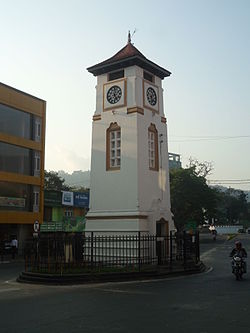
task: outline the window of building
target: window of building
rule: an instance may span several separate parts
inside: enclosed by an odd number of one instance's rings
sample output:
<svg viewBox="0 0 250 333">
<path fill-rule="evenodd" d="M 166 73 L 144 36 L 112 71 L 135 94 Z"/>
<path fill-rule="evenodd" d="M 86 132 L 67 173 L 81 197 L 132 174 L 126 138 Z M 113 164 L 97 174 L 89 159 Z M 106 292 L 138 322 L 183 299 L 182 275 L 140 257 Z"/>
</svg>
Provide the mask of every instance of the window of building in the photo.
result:
<svg viewBox="0 0 250 333">
<path fill-rule="evenodd" d="M 23 211 L 32 211 L 31 192 L 31 185 L 16 183 L 0 181 L 0 210 Z"/>
<path fill-rule="evenodd" d="M 31 127 L 32 121 L 32 115 L 30 114 L 14 108 L 6 106 L 7 105 L 0 104 L 0 120 L 1 118 L 0 127 L 0 132 L 1 132 L 18 137 L 21 137 L 27 139 L 32 139 L 32 129 L 31 131 L 32 125 Z"/>
<path fill-rule="evenodd" d="M 33 212 L 38 212 L 39 210 L 39 203 L 40 195 L 39 190 L 38 188 L 34 188 L 33 191 Z"/>
<path fill-rule="evenodd" d="M 34 153 L 34 176 L 39 176 L 40 174 L 40 152 L 36 151 Z"/>
<path fill-rule="evenodd" d="M 143 74 L 144 79 L 151 82 L 154 82 L 154 76 L 153 75 L 149 73 L 144 71 Z"/>
<path fill-rule="evenodd" d="M 73 215 L 73 211 L 71 210 L 65 210 L 64 215 L 66 217 L 72 217 Z"/>
<path fill-rule="evenodd" d="M 124 76 L 124 70 L 120 70 L 118 71 L 112 72 L 108 74 L 108 81 L 117 80 L 115 79 L 123 78 Z"/>
<path fill-rule="evenodd" d="M 121 128 L 116 124 L 118 123 L 111 123 L 110 127 L 107 130 L 107 140 L 106 138 L 107 143 L 106 152 L 106 169 L 109 170 L 115 170 L 120 169 L 121 163 Z"/>
<path fill-rule="evenodd" d="M 36 125 L 36 133 L 37 137 L 40 137 L 41 135 L 41 126 L 40 122 L 37 122 Z"/>
<path fill-rule="evenodd" d="M 48 222 L 52 221 L 52 207 L 46 207 L 45 205 L 44 210 L 44 221 Z"/>
<path fill-rule="evenodd" d="M 15 173 L 26 175 L 31 175 L 32 154 L 32 150 L 27 148 L 21 147 L 15 145 L 9 144 L 2 142 L 0 142 L 0 171 Z"/>
<path fill-rule="evenodd" d="M 35 192 L 33 193 L 34 197 L 34 205 L 38 206 L 39 204 L 39 192 Z"/>
<path fill-rule="evenodd" d="M 34 140 L 38 142 L 42 141 L 41 140 L 41 119 L 38 117 L 36 117 L 35 120 L 35 127 Z"/>
<path fill-rule="evenodd" d="M 154 124 L 151 124 L 149 128 L 148 129 L 148 155 L 149 165 L 149 169 L 152 170 L 158 171 L 159 170 L 159 166 L 158 145 L 158 132 Z"/>
</svg>

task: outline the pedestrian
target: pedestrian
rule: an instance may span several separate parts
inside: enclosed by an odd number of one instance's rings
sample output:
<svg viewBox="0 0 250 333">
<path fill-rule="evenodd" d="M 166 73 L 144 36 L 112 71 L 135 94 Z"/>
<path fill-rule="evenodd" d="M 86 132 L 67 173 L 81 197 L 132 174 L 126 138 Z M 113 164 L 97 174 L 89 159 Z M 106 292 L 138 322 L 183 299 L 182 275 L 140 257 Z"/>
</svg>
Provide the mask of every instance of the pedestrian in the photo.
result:
<svg viewBox="0 0 250 333">
<path fill-rule="evenodd" d="M 14 236 L 11 242 L 12 254 L 12 259 L 15 259 L 16 253 L 17 255 L 18 245 L 18 241 L 16 237 L 17 236 Z"/>
<path fill-rule="evenodd" d="M 215 228 L 213 231 L 212 229 L 213 240 L 216 241 L 217 232 Z"/>
</svg>

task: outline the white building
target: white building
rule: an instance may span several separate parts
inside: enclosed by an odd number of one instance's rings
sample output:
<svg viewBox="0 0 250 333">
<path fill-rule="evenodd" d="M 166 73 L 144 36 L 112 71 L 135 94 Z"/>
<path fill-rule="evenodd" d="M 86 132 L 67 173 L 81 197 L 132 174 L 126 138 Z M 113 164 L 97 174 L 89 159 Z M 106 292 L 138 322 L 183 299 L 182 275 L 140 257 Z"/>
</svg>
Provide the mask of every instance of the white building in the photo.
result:
<svg viewBox="0 0 250 333">
<path fill-rule="evenodd" d="M 90 209 L 87 215 L 86 231 L 94 231 L 98 234 L 134 233 L 139 231 L 151 234 L 164 235 L 175 229 L 172 219 L 170 204 L 169 177 L 167 131 L 166 119 L 164 114 L 162 80 L 172 73 L 147 59 L 131 42 L 129 34 L 128 44 L 112 57 L 98 64 L 88 68 L 88 71 L 97 77 L 96 96 L 96 109 L 93 117 L 91 170 L 90 185 Z"/>
</svg>

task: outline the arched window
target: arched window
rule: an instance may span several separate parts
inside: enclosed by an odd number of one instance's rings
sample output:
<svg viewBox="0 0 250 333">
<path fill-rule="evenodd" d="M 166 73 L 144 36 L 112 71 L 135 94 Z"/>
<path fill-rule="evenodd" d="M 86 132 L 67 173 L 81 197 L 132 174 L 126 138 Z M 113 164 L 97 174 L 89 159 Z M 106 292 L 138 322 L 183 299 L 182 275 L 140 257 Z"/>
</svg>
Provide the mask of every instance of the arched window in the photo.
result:
<svg viewBox="0 0 250 333">
<path fill-rule="evenodd" d="M 107 129 L 106 136 L 106 170 L 119 170 L 121 165 L 121 129 L 116 122 L 115 123 L 111 123 L 109 128 Z"/>
<path fill-rule="evenodd" d="M 149 169 L 151 170 L 158 171 L 159 169 L 159 165 L 158 146 L 158 132 L 154 124 L 151 123 L 151 124 L 148 129 L 148 151 L 149 165 Z"/>
</svg>

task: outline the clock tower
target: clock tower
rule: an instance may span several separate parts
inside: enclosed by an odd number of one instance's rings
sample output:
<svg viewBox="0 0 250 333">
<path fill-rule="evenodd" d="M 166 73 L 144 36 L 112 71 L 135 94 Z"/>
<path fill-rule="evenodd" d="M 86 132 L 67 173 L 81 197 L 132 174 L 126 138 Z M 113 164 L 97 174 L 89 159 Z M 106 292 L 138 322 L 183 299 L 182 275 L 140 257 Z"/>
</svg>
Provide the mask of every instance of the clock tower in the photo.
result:
<svg viewBox="0 0 250 333">
<path fill-rule="evenodd" d="M 171 214 L 169 180 L 167 129 L 166 119 L 164 114 L 162 80 L 170 75 L 171 73 L 148 59 L 132 44 L 129 33 L 128 44 L 112 57 L 87 69 L 91 73 L 97 77 L 96 96 L 96 109 L 93 116 L 90 191 L 90 209 L 87 215 L 86 232 L 94 231 L 98 234 L 122 234 L 132 234 L 139 231 L 148 234 L 167 235 L 170 231 L 175 229 Z"/>
</svg>

